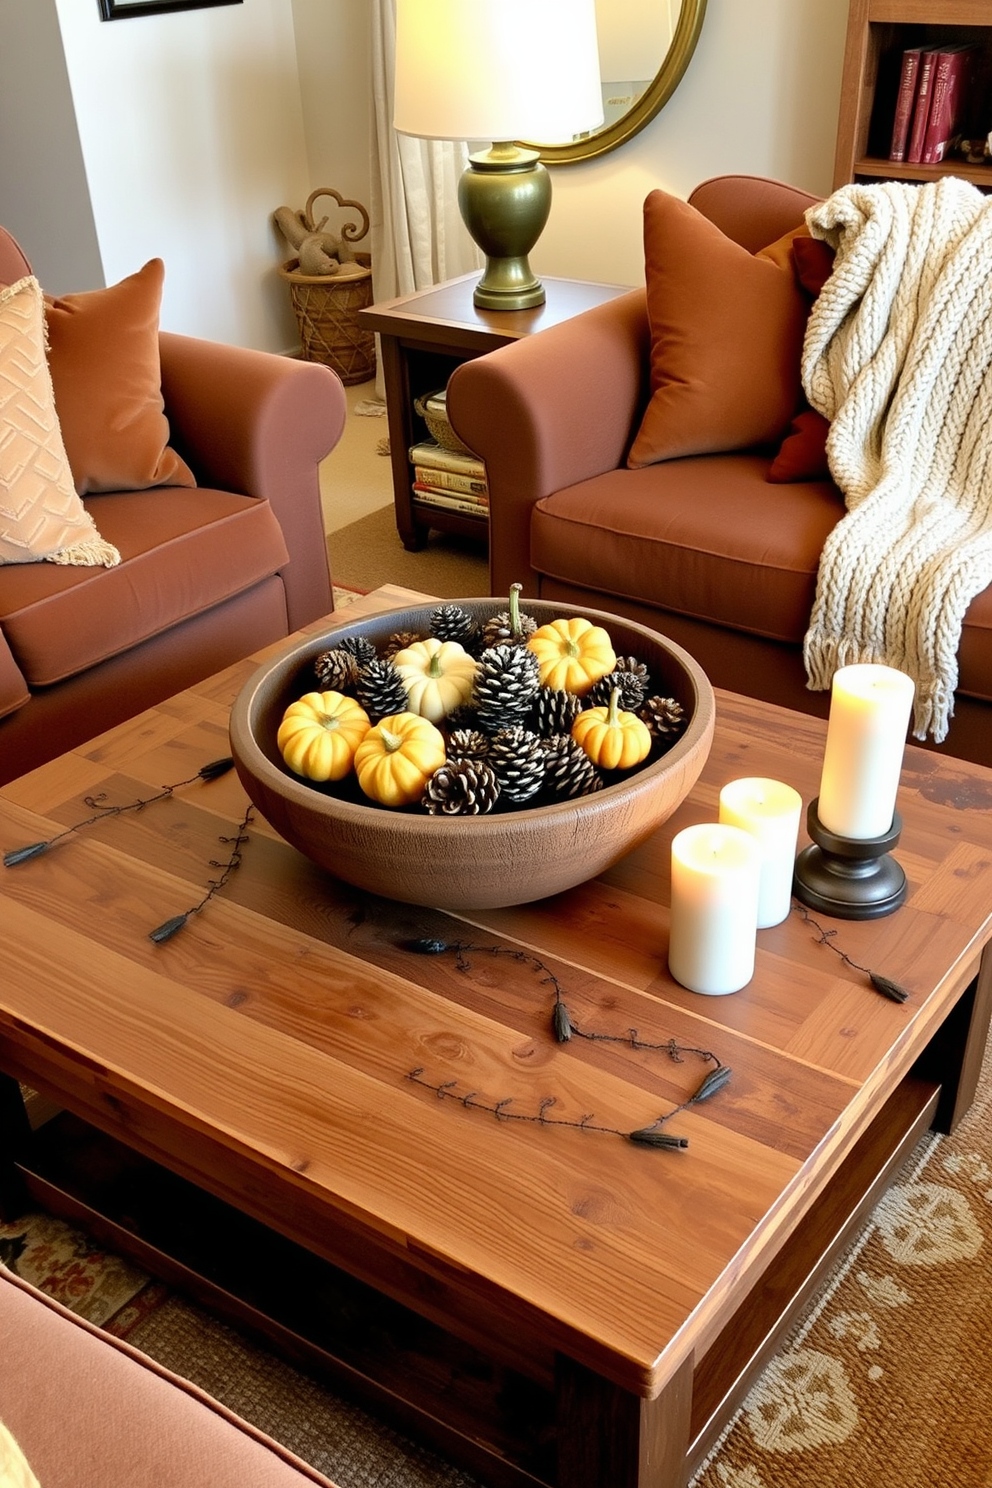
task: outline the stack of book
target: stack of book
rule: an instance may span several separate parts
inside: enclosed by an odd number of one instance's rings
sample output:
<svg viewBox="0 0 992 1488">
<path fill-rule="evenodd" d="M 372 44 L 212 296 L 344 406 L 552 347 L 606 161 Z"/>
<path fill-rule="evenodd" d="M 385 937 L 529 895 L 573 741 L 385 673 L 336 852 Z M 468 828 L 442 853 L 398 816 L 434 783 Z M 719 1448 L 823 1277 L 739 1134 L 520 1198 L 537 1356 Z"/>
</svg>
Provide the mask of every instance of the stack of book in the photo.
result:
<svg viewBox="0 0 992 1488">
<path fill-rule="evenodd" d="M 488 515 L 488 488 L 484 463 L 475 456 L 445 448 L 433 441 L 424 441 L 410 447 L 408 454 L 413 470 L 412 494 L 415 501 L 444 510 L 449 510 L 486 519 Z"/>
<path fill-rule="evenodd" d="M 889 153 L 890 161 L 931 164 L 940 162 L 956 146 L 961 135 L 961 123 L 966 110 L 976 51 L 974 46 L 962 43 L 941 46 L 909 48 L 902 53 Z"/>
</svg>

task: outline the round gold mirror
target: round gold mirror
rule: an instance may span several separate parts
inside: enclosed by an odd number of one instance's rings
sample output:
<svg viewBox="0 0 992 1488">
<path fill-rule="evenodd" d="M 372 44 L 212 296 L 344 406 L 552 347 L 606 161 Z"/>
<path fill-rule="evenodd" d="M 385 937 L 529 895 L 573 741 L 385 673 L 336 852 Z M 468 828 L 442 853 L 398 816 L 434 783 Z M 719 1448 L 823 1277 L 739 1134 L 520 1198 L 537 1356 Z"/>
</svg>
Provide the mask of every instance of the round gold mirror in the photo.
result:
<svg viewBox="0 0 992 1488">
<path fill-rule="evenodd" d="M 596 0 L 604 106 L 604 123 L 599 128 L 565 143 L 519 142 L 538 151 L 544 164 L 567 164 L 589 159 L 613 150 L 637 134 L 662 109 L 681 79 L 696 48 L 707 0 Z"/>
</svg>

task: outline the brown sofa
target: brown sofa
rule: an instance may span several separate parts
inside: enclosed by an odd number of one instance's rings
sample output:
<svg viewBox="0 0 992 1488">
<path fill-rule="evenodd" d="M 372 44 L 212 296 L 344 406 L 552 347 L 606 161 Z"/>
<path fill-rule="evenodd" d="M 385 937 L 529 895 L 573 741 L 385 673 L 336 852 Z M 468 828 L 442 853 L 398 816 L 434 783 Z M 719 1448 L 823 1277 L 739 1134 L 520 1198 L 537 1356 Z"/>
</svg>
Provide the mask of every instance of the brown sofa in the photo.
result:
<svg viewBox="0 0 992 1488">
<path fill-rule="evenodd" d="M 619 612 L 664 632 L 694 654 L 715 685 L 807 712 L 826 715 L 830 694 L 807 690 L 802 655 L 823 541 L 844 512 L 842 496 L 829 479 L 775 485 L 766 479 L 774 451 L 764 448 L 670 459 L 639 469 L 626 469 L 626 456 L 648 400 L 649 335 L 645 292 L 640 289 L 541 333 L 461 365 L 449 381 L 447 408 L 456 433 L 486 462 L 490 492 L 490 592 L 503 595 L 519 579 L 527 594 Z M 797 226 L 816 198 L 783 184 L 753 177 L 725 176 L 701 184 L 690 203 L 735 241 L 753 253 Z M 951 730 L 941 751 L 992 766 L 992 591 L 986 589 L 968 609 L 959 656 L 960 678 Z"/>
<path fill-rule="evenodd" d="M 344 426 L 346 403 L 341 381 L 328 367 L 163 332 L 160 338 L 162 390 L 172 446 L 195 474 L 196 487 L 169 486 L 88 495 L 84 501 L 102 536 L 122 553 L 119 567 L 64 567 L 46 561 L 0 565 L 0 784 L 18 775 L 331 610 L 332 596 L 320 501 L 317 465 L 336 443 Z M 15 240 L 0 228 L 0 284 L 14 283 L 31 271 Z"/>
<path fill-rule="evenodd" d="M 0 1373 L 0 1419 L 42 1488 L 303 1488 L 306 1484 L 335 1488 L 329 1480 L 206 1394 L 123 1342 L 88 1323 L 0 1265 L 0 1337 L 4 1352 Z M 21 1475 L 3 1475 L 4 1444 L 0 1441 L 0 1479 L 20 1484 Z"/>
</svg>

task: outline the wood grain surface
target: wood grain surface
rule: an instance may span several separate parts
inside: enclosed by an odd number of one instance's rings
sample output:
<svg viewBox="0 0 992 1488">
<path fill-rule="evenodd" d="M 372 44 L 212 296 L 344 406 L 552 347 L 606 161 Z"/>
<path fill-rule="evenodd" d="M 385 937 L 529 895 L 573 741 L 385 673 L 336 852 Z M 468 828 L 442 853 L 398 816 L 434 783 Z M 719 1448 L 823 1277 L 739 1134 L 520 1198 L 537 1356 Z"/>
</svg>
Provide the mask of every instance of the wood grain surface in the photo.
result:
<svg viewBox="0 0 992 1488">
<path fill-rule="evenodd" d="M 808 801 L 818 791 L 824 724 L 719 692 L 715 744 L 699 782 L 675 817 L 599 880 L 532 906 L 483 912 L 472 921 L 362 895 L 320 871 L 254 818 L 238 872 L 174 940 L 155 945 L 147 932 L 200 900 L 247 805 L 236 775 L 186 786 L 164 802 L 86 828 L 34 860 L 0 871 L 0 1065 L 90 1120 L 546 1384 L 554 1383 L 556 1354 L 648 1401 L 702 1359 L 747 1290 L 799 1224 L 974 978 L 992 929 L 992 772 L 909 748 L 898 805 L 905 824 L 897 854 L 911 883 L 907 905 L 881 922 L 821 922 L 851 959 L 906 985 L 906 1004 L 885 1000 L 797 913 L 759 936 L 755 978 L 742 993 L 714 999 L 682 990 L 666 972 L 670 838 L 689 823 L 716 819 L 719 787 L 740 775 L 764 775 L 790 782 Z M 0 850 L 39 840 L 90 814 L 85 795 L 120 805 L 187 777 L 226 751 L 229 706 L 256 663 L 247 660 L 6 787 L 0 795 Z M 581 1120 L 630 1132 L 686 1101 L 710 1066 L 700 1058 L 576 1039 L 558 1046 L 551 1035 L 552 989 L 528 961 L 488 952 L 492 945 L 538 957 L 556 976 L 580 1028 L 713 1052 L 734 1077 L 713 1100 L 673 1117 L 669 1130 L 689 1138 L 684 1152 L 643 1150 L 620 1137 L 495 1117 L 472 1107 L 511 1100 L 513 1113 Z M 412 603 L 418 596 L 387 587 L 354 606 L 355 616 Z M 405 943 L 423 935 L 468 944 L 460 955 L 414 956 Z M 409 1078 L 412 1070 L 468 1100 L 443 1099 Z"/>
</svg>

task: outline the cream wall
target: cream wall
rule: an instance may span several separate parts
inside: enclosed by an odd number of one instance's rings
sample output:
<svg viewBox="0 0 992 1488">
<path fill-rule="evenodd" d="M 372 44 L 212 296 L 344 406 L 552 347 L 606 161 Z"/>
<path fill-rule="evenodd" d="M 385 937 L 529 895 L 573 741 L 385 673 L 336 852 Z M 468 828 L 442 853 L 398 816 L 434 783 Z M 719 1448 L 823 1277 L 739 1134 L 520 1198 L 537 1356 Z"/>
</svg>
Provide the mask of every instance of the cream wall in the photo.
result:
<svg viewBox="0 0 992 1488">
<path fill-rule="evenodd" d="M 291 0 L 246 0 L 241 4 L 102 23 L 95 0 L 56 0 L 66 63 L 105 278 L 110 284 L 156 255 L 167 264 L 161 324 L 223 341 L 282 350 L 297 339 L 285 288 L 276 271 L 279 242 L 269 219 L 273 208 L 306 193 L 308 176 Z"/>
<path fill-rule="evenodd" d="M 847 7 L 846 0 L 709 0 L 699 44 L 679 87 L 665 108 L 633 141 L 598 160 L 554 169 L 551 218 L 530 260 L 537 272 L 631 284 L 642 281 L 641 211 L 644 198 L 656 185 L 685 197 L 697 183 L 713 175 L 737 172 L 771 176 L 822 194 L 830 192 Z"/>
</svg>

